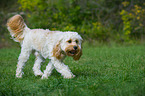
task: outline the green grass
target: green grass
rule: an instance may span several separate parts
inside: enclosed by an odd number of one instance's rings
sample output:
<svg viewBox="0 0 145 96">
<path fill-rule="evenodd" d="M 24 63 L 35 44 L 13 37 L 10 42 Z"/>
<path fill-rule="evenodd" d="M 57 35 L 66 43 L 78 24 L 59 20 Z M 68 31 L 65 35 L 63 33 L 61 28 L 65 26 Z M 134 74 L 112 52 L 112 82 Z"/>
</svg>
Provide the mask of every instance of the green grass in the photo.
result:
<svg viewBox="0 0 145 96">
<path fill-rule="evenodd" d="M 15 78 L 15 72 L 17 63 L 17 59 L 19 55 L 20 51 L 20 49 L 18 48 L 0 49 L 0 96 L 26 96 L 24 95 L 31 96 L 33 95 L 38 96 L 141 96 L 145 95 L 145 69 L 144 71 L 145 63 L 145 46 L 143 45 L 139 45 L 111 47 L 106 46 L 96 47 L 92 46 L 92 47 L 85 44 L 83 48 L 83 54 L 82 58 L 78 61 L 73 61 L 72 58 L 67 58 L 64 62 L 65 64 L 69 66 L 69 67 L 76 76 L 75 78 L 71 79 L 66 79 L 62 78 L 60 74 L 54 70 L 52 74 L 48 79 L 43 80 L 39 79 L 42 77 L 35 77 L 32 70 L 33 65 L 35 58 L 32 54 L 29 60 L 24 68 L 24 74 L 22 79 Z M 42 70 L 44 70 L 49 60 L 45 60 L 47 61 L 42 65 Z"/>
</svg>

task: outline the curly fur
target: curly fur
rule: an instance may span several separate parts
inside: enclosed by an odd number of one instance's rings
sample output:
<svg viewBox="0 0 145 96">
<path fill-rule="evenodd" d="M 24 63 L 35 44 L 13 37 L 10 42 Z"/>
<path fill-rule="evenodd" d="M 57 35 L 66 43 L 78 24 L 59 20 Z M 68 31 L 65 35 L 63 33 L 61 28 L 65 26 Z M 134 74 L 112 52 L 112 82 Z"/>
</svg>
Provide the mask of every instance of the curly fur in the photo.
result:
<svg viewBox="0 0 145 96">
<path fill-rule="evenodd" d="M 20 15 L 16 15 L 14 16 L 8 20 L 7 25 L 8 30 L 9 30 L 12 37 L 16 42 L 20 42 L 21 46 L 21 51 L 18 61 L 16 72 L 16 77 L 22 77 L 23 73 L 23 68 L 25 64 L 25 62 L 29 59 L 30 53 L 31 55 L 32 50 L 35 50 L 35 54 L 36 58 L 35 63 L 33 68 L 34 74 L 35 76 L 40 75 L 42 75 L 42 79 L 47 78 L 51 75 L 51 73 L 54 68 L 65 78 L 73 78 L 74 76 L 73 74 L 68 67 L 63 62 L 66 56 L 70 56 L 73 57 L 74 60 L 79 60 L 82 54 L 82 50 L 81 46 L 82 40 L 81 36 L 76 32 L 72 32 L 68 31 L 68 32 L 55 31 L 51 31 L 47 29 L 46 30 L 42 29 L 31 29 L 27 27 L 23 19 Z M 44 73 L 40 70 L 41 64 L 45 58 L 51 59 L 46 67 L 46 70 L 44 70 Z"/>
<path fill-rule="evenodd" d="M 8 20 L 7 24 L 8 28 L 8 30 L 9 30 L 11 35 L 16 42 L 19 42 L 23 40 L 24 36 L 23 35 L 23 31 L 26 26 L 23 19 L 20 15 L 16 15 L 14 16 Z"/>
</svg>

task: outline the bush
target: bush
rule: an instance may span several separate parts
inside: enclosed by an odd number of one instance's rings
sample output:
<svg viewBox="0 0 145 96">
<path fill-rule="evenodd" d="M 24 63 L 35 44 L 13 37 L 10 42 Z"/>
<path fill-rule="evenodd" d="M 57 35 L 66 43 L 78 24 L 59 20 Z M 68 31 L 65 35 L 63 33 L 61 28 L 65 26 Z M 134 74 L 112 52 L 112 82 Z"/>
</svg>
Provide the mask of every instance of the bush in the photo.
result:
<svg viewBox="0 0 145 96">
<path fill-rule="evenodd" d="M 134 36 L 138 37 L 139 36 L 144 34 L 143 30 L 144 32 L 143 26 L 145 23 L 144 24 L 145 18 L 144 19 L 145 13 L 145 9 L 142 7 L 138 5 L 134 5 L 130 11 L 126 10 L 123 10 L 128 7 L 126 6 L 129 6 L 130 2 L 124 1 L 126 2 L 122 2 L 124 8 L 120 13 L 120 14 L 122 17 L 123 23 L 124 39 L 126 40 L 130 40 L 131 37 Z M 145 6 L 145 3 L 144 4 Z"/>
<path fill-rule="evenodd" d="M 48 28 L 51 30 L 55 30 L 68 31 L 66 30 L 76 31 L 83 35 L 86 38 L 96 39 L 100 41 L 107 41 L 113 40 L 129 42 L 133 40 L 135 36 L 135 38 L 137 38 L 144 34 L 143 31 L 144 22 L 145 16 L 145 10 L 143 6 L 145 3 L 137 1 L 134 2 L 130 1 L 126 1 L 118 0 L 120 1 L 112 0 L 88 0 L 58 0 L 18 0 L 18 1 L 21 5 L 21 7 L 20 7 L 23 11 L 27 12 L 27 16 L 28 24 L 31 28 Z"/>
</svg>

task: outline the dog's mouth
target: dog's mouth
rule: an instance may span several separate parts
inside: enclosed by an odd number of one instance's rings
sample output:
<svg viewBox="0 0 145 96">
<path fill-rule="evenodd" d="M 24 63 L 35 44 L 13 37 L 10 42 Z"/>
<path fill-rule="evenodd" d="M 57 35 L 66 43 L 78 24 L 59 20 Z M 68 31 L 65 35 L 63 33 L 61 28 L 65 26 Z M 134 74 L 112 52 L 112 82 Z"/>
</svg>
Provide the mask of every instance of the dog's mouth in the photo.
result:
<svg viewBox="0 0 145 96">
<path fill-rule="evenodd" d="M 77 52 L 75 50 L 73 50 L 69 51 L 69 53 L 73 55 Z"/>
<path fill-rule="evenodd" d="M 67 55 L 69 56 L 73 56 L 78 52 L 75 50 L 69 50 L 71 51 L 67 51 Z"/>
</svg>

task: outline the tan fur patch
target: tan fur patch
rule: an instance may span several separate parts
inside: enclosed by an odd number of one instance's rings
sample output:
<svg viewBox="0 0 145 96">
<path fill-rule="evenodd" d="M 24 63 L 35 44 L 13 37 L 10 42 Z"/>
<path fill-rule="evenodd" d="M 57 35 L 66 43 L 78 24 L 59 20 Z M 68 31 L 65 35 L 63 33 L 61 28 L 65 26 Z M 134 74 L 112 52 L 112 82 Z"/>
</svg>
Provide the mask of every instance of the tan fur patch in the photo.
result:
<svg viewBox="0 0 145 96">
<path fill-rule="evenodd" d="M 57 31 L 49 31 L 45 34 L 47 35 L 51 35 L 56 33 L 60 33 Z"/>
<path fill-rule="evenodd" d="M 79 60 L 82 55 L 82 49 L 79 48 L 77 54 L 76 53 L 73 57 L 74 60 Z"/>
<path fill-rule="evenodd" d="M 20 15 L 16 15 L 14 16 L 8 20 L 7 24 L 8 28 L 9 26 L 12 31 L 11 32 L 11 33 L 15 39 L 19 41 L 23 40 L 23 36 L 22 36 L 24 28 L 25 28 L 25 24 L 23 19 Z"/>
<path fill-rule="evenodd" d="M 61 51 L 60 44 L 60 42 L 57 44 L 56 45 L 53 49 L 53 56 L 60 60 L 61 59 L 65 56 Z"/>
</svg>

